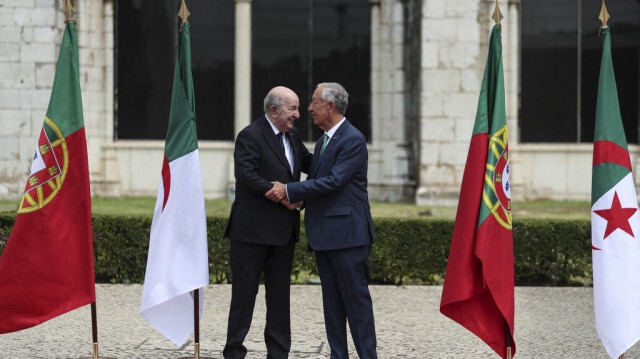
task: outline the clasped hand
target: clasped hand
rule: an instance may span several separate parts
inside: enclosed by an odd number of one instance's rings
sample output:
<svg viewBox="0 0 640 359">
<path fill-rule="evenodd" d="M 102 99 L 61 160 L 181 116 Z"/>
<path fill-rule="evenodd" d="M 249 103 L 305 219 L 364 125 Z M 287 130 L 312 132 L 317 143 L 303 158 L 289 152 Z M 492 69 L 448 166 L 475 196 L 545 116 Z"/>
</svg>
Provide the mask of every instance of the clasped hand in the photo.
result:
<svg viewBox="0 0 640 359">
<path fill-rule="evenodd" d="M 272 182 L 274 185 L 270 190 L 265 193 L 265 197 L 275 202 L 280 203 L 286 207 L 290 210 L 292 210 L 301 206 L 303 202 L 291 203 L 287 198 L 286 193 L 286 189 L 285 185 L 277 181 Z"/>
</svg>

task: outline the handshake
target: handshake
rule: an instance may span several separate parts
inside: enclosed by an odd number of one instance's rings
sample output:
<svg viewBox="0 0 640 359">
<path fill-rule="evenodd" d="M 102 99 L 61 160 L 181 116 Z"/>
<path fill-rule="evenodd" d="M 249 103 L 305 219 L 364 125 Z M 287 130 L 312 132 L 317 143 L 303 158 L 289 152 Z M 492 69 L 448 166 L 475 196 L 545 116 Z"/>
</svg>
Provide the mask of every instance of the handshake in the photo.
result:
<svg viewBox="0 0 640 359">
<path fill-rule="evenodd" d="M 286 186 L 278 181 L 271 182 L 275 185 L 269 190 L 265 193 L 265 197 L 275 202 L 280 203 L 286 207 L 291 210 L 298 208 L 302 205 L 302 202 L 293 203 L 293 204 L 289 201 L 286 195 Z"/>
</svg>

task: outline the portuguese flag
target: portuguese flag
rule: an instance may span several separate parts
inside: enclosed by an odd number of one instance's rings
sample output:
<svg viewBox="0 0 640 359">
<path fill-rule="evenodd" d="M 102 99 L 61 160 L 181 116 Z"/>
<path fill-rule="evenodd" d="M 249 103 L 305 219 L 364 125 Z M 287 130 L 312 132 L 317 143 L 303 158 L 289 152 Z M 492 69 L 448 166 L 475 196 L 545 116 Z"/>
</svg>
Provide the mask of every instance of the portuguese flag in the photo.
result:
<svg viewBox="0 0 640 359">
<path fill-rule="evenodd" d="M 489 52 L 481 88 L 475 122 L 463 178 L 440 306 L 440 312 L 456 321 L 486 342 L 491 348 L 503 358 L 507 356 L 506 346 L 510 346 L 515 355 L 515 344 L 513 340 L 514 320 L 514 270 L 508 151 L 508 136 L 506 120 L 500 25 L 496 24 L 492 30 L 489 47 Z"/>
<path fill-rule="evenodd" d="M 165 156 L 162 169 L 162 179 L 159 187 L 151 229 L 148 258 L 140 312 L 145 319 L 176 345 L 181 345 L 187 340 L 194 327 L 194 305 L 192 291 L 203 288 L 209 284 L 206 218 L 202 182 L 199 164 L 194 95 L 191 66 L 189 22 L 184 22 L 180 33 L 174 79 L 168 130 L 165 147 Z M 202 311 L 203 295 L 199 295 L 199 314 L 201 319 Z"/>
<path fill-rule="evenodd" d="M 629 154 L 620 112 L 611 52 L 610 28 L 606 27 L 602 30 L 603 46 L 597 100 L 594 140 L 592 179 L 592 209 L 591 214 L 594 308 L 597 331 L 609 355 L 616 359 L 640 339 L 640 216 Z"/>
<path fill-rule="evenodd" d="M 68 22 L 63 35 L 50 101 L 35 151 L 30 173 L 20 201 L 15 223 L 0 261 L 0 333 L 7 333 L 31 327 L 72 310 L 95 301 L 95 290 L 92 239 L 91 206 L 87 152 L 79 78 L 78 47 L 75 22 Z"/>
</svg>

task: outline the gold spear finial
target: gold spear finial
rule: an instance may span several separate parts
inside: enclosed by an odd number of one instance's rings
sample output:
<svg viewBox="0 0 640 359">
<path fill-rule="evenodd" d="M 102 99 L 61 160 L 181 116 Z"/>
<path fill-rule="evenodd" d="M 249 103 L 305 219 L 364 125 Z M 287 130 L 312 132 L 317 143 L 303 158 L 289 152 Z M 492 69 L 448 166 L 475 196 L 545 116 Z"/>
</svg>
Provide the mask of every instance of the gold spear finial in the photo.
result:
<svg viewBox="0 0 640 359">
<path fill-rule="evenodd" d="M 189 18 L 190 13 L 187 8 L 185 1 L 186 0 L 182 0 L 181 6 L 179 12 L 179 17 L 181 18 L 182 22 L 182 23 L 187 22 L 188 16 Z"/>
<path fill-rule="evenodd" d="M 69 21 L 74 21 L 73 18 L 75 12 L 71 4 L 71 2 L 70 0 L 66 0 L 66 2 L 64 12 L 66 19 L 67 23 Z"/>
<path fill-rule="evenodd" d="M 601 19 L 602 24 L 601 28 L 608 27 L 607 23 L 610 18 L 610 16 L 606 8 L 605 2 L 606 1 L 602 0 L 602 5 L 601 10 L 599 16 L 600 21 Z"/>
<path fill-rule="evenodd" d="M 492 16 L 492 20 L 493 18 L 496 24 L 500 24 L 500 22 L 503 17 L 499 7 L 498 0 L 496 0 L 495 3 L 495 7 L 494 12 Z"/>
</svg>

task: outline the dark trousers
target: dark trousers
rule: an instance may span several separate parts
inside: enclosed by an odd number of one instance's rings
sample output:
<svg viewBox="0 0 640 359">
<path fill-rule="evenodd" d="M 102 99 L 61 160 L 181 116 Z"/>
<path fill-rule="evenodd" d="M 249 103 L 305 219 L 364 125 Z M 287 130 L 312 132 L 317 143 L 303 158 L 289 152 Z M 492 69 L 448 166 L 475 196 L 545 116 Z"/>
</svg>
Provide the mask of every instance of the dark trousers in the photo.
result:
<svg viewBox="0 0 640 359">
<path fill-rule="evenodd" d="M 375 327 L 372 302 L 368 286 L 369 282 L 369 257 L 371 246 L 360 246 L 351 248 L 326 251 L 316 251 L 316 260 L 321 281 L 325 322 L 328 341 L 331 348 L 331 359 L 348 359 L 348 355 L 346 323 L 348 322 L 352 337 L 358 354 L 361 359 L 377 359 Z"/>
<path fill-rule="evenodd" d="M 230 261 L 232 276 L 232 295 L 228 321 L 227 340 L 223 353 L 224 359 L 241 359 L 246 357 L 247 350 L 243 342 L 250 328 L 261 275 L 264 271 L 265 295 L 267 311 L 264 335 L 268 359 L 279 359 L 288 358 L 291 342 L 290 317 L 290 279 L 295 243 L 292 239 L 286 245 L 264 245 L 231 241 L 230 248 Z"/>
</svg>

